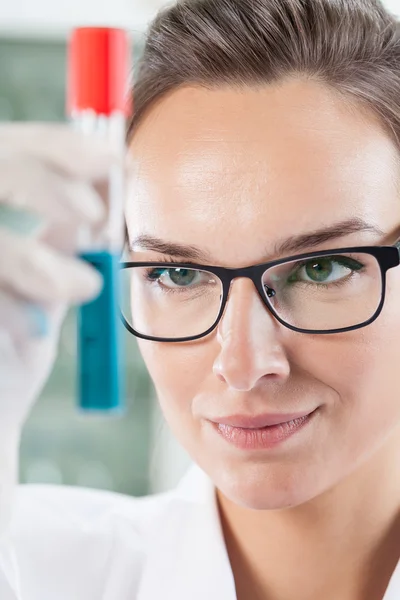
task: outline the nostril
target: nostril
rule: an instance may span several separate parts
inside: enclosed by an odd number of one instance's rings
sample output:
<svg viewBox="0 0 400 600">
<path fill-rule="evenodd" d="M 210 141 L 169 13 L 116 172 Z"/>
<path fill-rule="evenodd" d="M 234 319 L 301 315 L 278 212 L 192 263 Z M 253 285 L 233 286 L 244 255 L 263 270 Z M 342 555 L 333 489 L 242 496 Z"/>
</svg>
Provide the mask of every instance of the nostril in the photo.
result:
<svg viewBox="0 0 400 600">
<path fill-rule="evenodd" d="M 219 372 L 215 369 L 214 370 L 214 374 L 216 375 L 217 379 L 223 383 L 226 383 L 226 380 L 224 376 Z"/>
</svg>

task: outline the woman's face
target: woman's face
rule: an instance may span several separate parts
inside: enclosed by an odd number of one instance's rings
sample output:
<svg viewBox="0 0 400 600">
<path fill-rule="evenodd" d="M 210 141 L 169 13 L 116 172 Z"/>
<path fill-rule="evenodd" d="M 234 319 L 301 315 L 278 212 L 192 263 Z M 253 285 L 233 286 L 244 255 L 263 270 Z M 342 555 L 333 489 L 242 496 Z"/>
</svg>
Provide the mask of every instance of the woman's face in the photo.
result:
<svg viewBox="0 0 400 600">
<path fill-rule="evenodd" d="M 341 98 L 320 84 L 295 80 L 257 90 L 185 88 L 176 91 L 153 107 L 142 123 L 132 143 L 131 189 L 126 212 L 130 240 L 134 242 L 132 260 L 155 261 L 170 260 L 170 256 L 134 243 L 142 235 L 197 249 L 205 255 L 204 264 L 237 268 L 297 254 L 294 250 L 282 255 L 276 248 L 286 241 L 295 242 L 296 238 L 351 220 L 362 220 L 372 226 L 365 230 L 339 231 L 300 248 L 302 252 L 394 243 L 399 224 L 398 157 L 395 146 L 372 113 Z M 141 351 L 154 383 L 165 416 L 173 432 L 192 457 L 206 471 L 223 494 L 237 504 L 256 509 L 271 509 L 299 505 L 326 491 L 360 466 L 377 450 L 394 442 L 400 426 L 400 405 L 397 388 L 400 359 L 400 267 L 388 271 L 387 298 L 383 313 L 371 326 L 350 332 L 330 335 L 313 335 L 294 332 L 279 324 L 264 306 L 251 280 L 241 278 L 233 281 L 226 309 L 218 328 L 208 337 L 191 343 L 162 343 L 139 340 Z M 316 410 L 312 420 L 285 441 L 266 449 L 240 449 L 218 434 L 211 421 L 234 415 L 306 414 Z M 186 262 L 184 251 L 174 258 Z"/>
</svg>

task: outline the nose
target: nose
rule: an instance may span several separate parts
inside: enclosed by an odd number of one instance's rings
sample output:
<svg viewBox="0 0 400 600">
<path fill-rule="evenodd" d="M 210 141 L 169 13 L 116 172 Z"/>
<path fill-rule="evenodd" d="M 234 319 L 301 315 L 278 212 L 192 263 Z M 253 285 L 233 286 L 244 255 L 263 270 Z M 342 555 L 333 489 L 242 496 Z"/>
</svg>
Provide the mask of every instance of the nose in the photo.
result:
<svg viewBox="0 0 400 600">
<path fill-rule="evenodd" d="M 213 373 L 235 391 L 251 391 L 264 378 L 284 381 L 290 375 L 290 365 L 280 339 L 281 326 L 262 302 L 251 280 L 241 278 L 234 281 L 231 288 L 226 308 L 217 330 L 217 338 L 220 349 L 213 366 Z"/>
</svg>

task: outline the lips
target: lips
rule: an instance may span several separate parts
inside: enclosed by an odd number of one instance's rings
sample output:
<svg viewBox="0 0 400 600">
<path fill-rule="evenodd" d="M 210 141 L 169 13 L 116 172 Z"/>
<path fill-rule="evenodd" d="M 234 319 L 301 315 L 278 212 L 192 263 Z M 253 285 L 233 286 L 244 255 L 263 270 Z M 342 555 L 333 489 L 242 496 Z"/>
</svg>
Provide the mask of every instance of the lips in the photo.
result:
<svg viewBox="0 0 400 600">
<path fill-rule="evenodd" d="M 301 431 L 306 430 L 314 422 L 319 410 L 315 409 L 312 411 L 305 411 L 300 413 L 270 414 L 263 414 L 254 416 L 242 415 L 237 415 L 210 420 L 211 430 L 231 445 L 241 450 L 252 451 L 268 450 L 271 451 L 276 450 L 288 440 L 293 437 L 298 437 Z"/>
<path fill-rule="evenodd" d="M 311 414 L 314 409 L 297 413 L 273 414 L 247 415 L 233 415 L 225 417 L 220 417 L 209 419 L 213 422 L 219 425 L 222 425 L 244 429 L 259 429 L 287 423 L 301 419 Z"/>
</svg>

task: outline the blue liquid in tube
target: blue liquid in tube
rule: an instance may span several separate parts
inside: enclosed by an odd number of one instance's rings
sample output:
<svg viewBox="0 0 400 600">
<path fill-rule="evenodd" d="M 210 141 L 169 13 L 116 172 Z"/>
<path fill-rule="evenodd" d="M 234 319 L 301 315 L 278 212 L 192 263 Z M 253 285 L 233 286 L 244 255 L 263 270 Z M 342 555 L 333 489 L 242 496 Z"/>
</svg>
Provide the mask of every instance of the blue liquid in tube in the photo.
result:
<svg viewBox="0 0 400 600">
<path fill-rule="evenodd" d="M 121 412 L 124 394 L 124 380 L 123 371 L 124 359 L 121 321 L 119 317 L 119 270 L 120 254 L 103 251 L 84 252 L 79 256 L 90 264 L 101 273 L 103 280 L 103 287 L 98 297 L 78 308 L 78 362 L 79 368 L 78 379 L 79 391 L 78 389 L 79 405 L 84 411 Z"/>
</svg>

